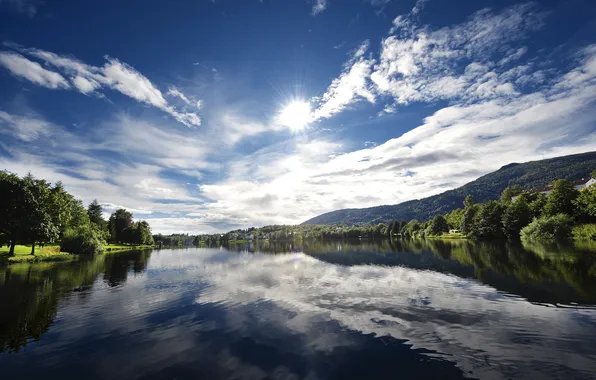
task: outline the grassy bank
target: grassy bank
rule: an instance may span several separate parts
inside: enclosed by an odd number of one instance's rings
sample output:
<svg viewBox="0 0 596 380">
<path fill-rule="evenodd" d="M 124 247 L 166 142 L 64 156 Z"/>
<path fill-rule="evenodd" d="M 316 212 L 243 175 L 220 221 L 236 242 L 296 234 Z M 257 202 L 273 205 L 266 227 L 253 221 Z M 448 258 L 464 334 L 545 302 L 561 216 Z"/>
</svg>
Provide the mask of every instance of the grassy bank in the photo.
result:
<svg viewBox="0 0 596 380">
<path fill-rule="evenodd" d="M 152 245 L 135 245 L 113 244 L 106 244 L 104 247 L 104 253 L 110 253 L 131 250 L 136 250 L 151 249 L 156 247 Z"/>
<path fill-rule="evenodd" d="M 447 239 L 467 239 L 467 237 L 461 233 L 445 233 L 441 235 L 426 235 L 425 238 L 432 239 L 442 239 L 440 240 Z"/>
<path fill-rule="evenodd" d="M 64 252 L 60 252 L 60 246 L 55 246 L 35 247 L 35 255 L 31 255 L 31 246 L 21 245 L 15 245 L 15 254 L 12 258 L 8 256 L 10 248 L 7 246 L 0 247 L 0 263 L 10 263 L 8 264 L 17 263 L 31 262 L 50 261 L 65 261 L 72 260 L 77 256 Z"/>
<path fill-rule="evenodd" d="M 16 245 L 15 247 L 14 256 L 10 257 L 9 254 L 10 247 L 6 246 L 0 247 L 0 264 L 7 264 L 41 262 L 64 261 L 76 260 L 79 256 L 60 251 L 60 246 L 54 245 L 35 248 L 35 255 L 31 255 L 31 246 L 25 245 Z M 154 246 L 148 245 L 133 245 L 111 244 L 104 245 L 104 253 L 111 253 L 132 250 L 138 250 L 155 248 Z"/>
</svg>

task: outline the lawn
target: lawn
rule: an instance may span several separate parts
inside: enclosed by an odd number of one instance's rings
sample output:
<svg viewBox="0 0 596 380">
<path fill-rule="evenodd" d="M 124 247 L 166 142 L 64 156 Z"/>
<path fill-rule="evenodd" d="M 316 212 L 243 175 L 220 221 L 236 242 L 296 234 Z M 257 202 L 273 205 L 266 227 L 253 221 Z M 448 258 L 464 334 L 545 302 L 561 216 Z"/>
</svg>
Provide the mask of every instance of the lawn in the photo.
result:
<svg viewBox="0 0 596 380">
<path fill-rule="evenodd" d="M 31 246 L 21 245 L 15 245 L 15 254 L 12 258 L 8 256 L 10 248 L 7 246 L 0 247 L 0 262 L 16 263 L 21 262 L 53 261 L 59 261 L 72 260 L 75 256 L 65 252 L 60 252 L 60 247 L 55 245 L 35 248 L 35 255 L 31 255 Z"/>
<path fill-rule="evenodd" d="M 104 251 L 105 253 L 122 251 L 127 250 L 137 250 L 154 248 L 154 246 L 150 245 L 135 245 L 113 244 L 106 244 L 104 247 Z"/>
</svg>

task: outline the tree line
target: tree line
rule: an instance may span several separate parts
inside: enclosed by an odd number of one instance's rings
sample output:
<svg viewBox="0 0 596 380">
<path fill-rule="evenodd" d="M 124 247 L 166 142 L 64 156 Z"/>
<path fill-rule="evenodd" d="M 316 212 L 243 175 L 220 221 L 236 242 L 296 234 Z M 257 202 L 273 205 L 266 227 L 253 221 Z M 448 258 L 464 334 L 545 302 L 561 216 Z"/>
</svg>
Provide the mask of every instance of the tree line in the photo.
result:
<svg viewBox="0 0 596 380">
<path fill-rule="evenodd" d="M 97 253 L 102 251 L 107 241 L 129 244 L 153 244 L 150 226 L 146 221 L 133 222 L 133 214 L 122 208 L 113 213 L 108 221 L 104 220 L 102 207 L 95 199 L 86 209 L 83 203 L 65 190 L 62 182 L 53 185 L 44 179 L 37 179 L 30 174 L 22 177 L 6 171 L 0 171 L 0 245 L 9 245 L 9 256 L 13 256 L 16 244 L 31 244 L 31 254 L 34 255 L 36 246 L 59 244 L 62 251 L 76 254 Z"/>
<path fill-rule="evenodd" d="M 504 190 L 499 200 L 491 200 L 485 203 L 475 204 L 471 196 L 466 197 L 463 208 L 456 209 L 445 215 L 439 215 L 423 223 L 416 220 L 409 221 L 405 226 L 400 224 L 400 235 L 408 237 L 438 236 L 455 229 L 460 230 L 463 235 L 480 240 L 500 239 L 557 240 L 566 240 L 571 238 L 574 231 L 582 238 L 596 239 L 596 184 L 578 191 L 569 180 L 555 180 L 552 185 L 552 191 L 547 195 L 526 191 L 518 186 L 509 187 Z M 594 171 L 591 176 L 596 176 Z"/>
<path fill-rule="evenodd" d="M 553 182 L 552 191 L 547 195 L 526 191 L 517 185 L 506 188 L 502 193 L 499 200 L 491 200 L 484 203 L 475 203 L 471 196 L 466 197 L 463 206 L 443 215 L 437 215 L 427 221 L 411 220 L 393 220 L 387 223 L 352 225 L 272 225 L 259 228 L 238 229 L 221 234 L 195 235 L 193 245 L 233 242 L 247 240 L 292 241 L 307 239 L 379 238 L 400 236 L 407 238 L 419 238 L 441 236 L 454 230 L 469 238 L 480 240 L 507 239 L 514 240 L 522 238 L 533 240 L 566 240 L 574 235 L 579 238 L 596 240 L 596 184 L 578 191 L 569 180 L 557 180 Z M 591 176 L 596 177 L 596 170 Z"/>
</svg>

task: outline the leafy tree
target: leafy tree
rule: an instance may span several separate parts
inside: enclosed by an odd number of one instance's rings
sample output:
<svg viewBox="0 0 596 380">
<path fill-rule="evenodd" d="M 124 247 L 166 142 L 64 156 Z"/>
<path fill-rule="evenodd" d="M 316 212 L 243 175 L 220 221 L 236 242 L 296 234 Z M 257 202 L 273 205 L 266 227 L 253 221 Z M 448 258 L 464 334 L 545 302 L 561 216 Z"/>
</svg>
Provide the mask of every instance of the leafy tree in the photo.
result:
<svg viewBox="0 0 596 380">
<path fill-rule="evenodd" d="M 90 226 L 85 226 L 74 229 L 70 228 L 66 230 L 60 244 L 61 251 L 68 252 L 74 254 L 93 254 L 100 253 L 103 249 L 105 242 L 102 237 L 101 233 L 97 226 L 93 225 L 94 226 L 88 225 Z"/>
<path fill-rule="evenodd" d="M 520 236 L 520 231 L 532 221 L 532 214 L 528 202 L 528 198 L 524 193 L 514 200 L 509 207 L 507 207 L 503 214 L 502 220 L 503 232 L 510 239 L 518 239 Z"/>
<path fill-rule="evenodd" d="M 511 199 L 515 196 L 517 196 L 523 192 L 523 190 L 521 186 L 516 184 L 516 185 L 509 186 L 503 190 L 503 191 L 500 198 L 502 204 L 507 204 L 511 203 Z"/>
<path fill-rule="evenodd" d="M 473 204 L 465 209 L 464 216 L 462 220 L 460 228 L 461 232 L 465 235 L 470 235 L 475 229 L 475 217 L 478 211 L 478 206 Z"/>
<path fill-rule="evenodd" d="M 140 221 L 133 227 L 131 227 L 131 232 L 128 232 L 131 234 L 129 243 L 140 245 L 153 245 L 154 242 L 149 225 L 146 221 Z"/>
<path fill-rule="evenodd" d="M 109 223 L 109 228 L 112 240 L 119 242 L 132 241 L 132 231 L 127 231 L 125 237 L 125 230 L 132 227 L 133 223 L 133 214 L 124 209 L 118 209 L 110 216 Z"/>
<path fill-rule="evenodd" d="M 446 219 L 442 215 L 438 215 L 434 217 L 427 230 L 426 230 L 429 235 L 440 235 L 444 233 L 449 231 L 449 226 Z"/>
<path fill-rule="evenodd" d="M 403 227 L 402 232 L 402 236 L 408 237 L 412 237 L 416 235 L 417 232 L 421 230 L 421 225 L 419 221 L 414 219 L 409 222 Z"/>
<path fill-rule="evenodd" d="M 10 257 L 14 255 L 14 248 L 22 233 L 26 219 L 23 211 L 26 205 L 24 181 L 15 174 L 4 171 L 0 171 L 0 232 L 4 235 L 4 239 L 8 241 L 10 245 L 9 253 Z"/>
<path fill-rule="evenodd" d="M 580 192 L 579 196 L 573 202 L 576 209 L 576 213 L 580 221 L 584 223 L 596 223 L 596 185 L 594 184 Z"/>
<path fill-rule="evenodd" d="M 531 213 L 532 218 L 536 218 L 541 217 L 544 212 L 544 208 L 546 204 L 547 200 L 546 195 L 539 193 L 530 195 L 528 199 L 530 200 L 529 204 L 529 208 Z"/>
<path fill-rule="evenodd" d="M 579 192 L 576 190 L 571 182 L 567 180 L 556 180 L 553 184 L 553 188 L 549 195 L 548 195 L 544 210 L 545 215 L 552 216 L 562 213 L 572 216 L 574 215 L 574 201 L 579 196 Z"/>
<path fill-rule="evenodd" d="M 498 202 L 493 200 L 488 202 L 481 206 L 474 219 L 474 228 L 471 235 L 480 239 L 496 239 L 504 237 L 501 225 L 504 210 L 504 206 Z"/>
<path fill-rule="evenodd" d="M 103 218 L 102 213 L 103 211 L 101 206 L 95 198 L 89 205 L 87 209 L 87 213 L 89 217 L 91 223 L 93 223 L 98 226 L 103 227 L 105 223 L 105 221 Z"/>
<path fill-rule="evenodd" d="M 569 215 L 563 214 L 558 214 L 553 216 L 546 216 L 534 219 L 530 224 L 521 230 L 521 235 L 522 239 L 527 240 L 554 241 L 557 240 L 568 240 L 571 236 L 573 219 Z"/>
<path fill-rule="evenodd" d="M 596 179 L 596 169 L 592 171 L 590 175 L 592 179 L 593 178 Z"/>
<path fill-rule="evenodd" d="M 445 218 L 448 224 L 451 229 L 460 229 L 461 227 L 462 222 L 464 218 L 465 210 L 459 208 L 454 210 L 446 215 L 445 214 Z"/>
</svg>

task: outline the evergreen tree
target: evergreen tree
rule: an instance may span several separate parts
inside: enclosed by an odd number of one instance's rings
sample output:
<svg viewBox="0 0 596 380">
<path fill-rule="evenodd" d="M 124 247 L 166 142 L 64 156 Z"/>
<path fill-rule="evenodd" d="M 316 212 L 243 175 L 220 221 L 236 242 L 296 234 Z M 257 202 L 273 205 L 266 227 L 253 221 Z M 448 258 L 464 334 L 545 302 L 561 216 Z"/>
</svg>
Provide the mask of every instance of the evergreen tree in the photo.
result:
<svg viewBox="0 0 596 380">
<path fill-rule="evenodd" d="M 103 219 L 102 212 L 102 208 L 101 206 L 95 198 L 89 205 L 87 209 L 87 213 L 91 222 L 98 226 L 103 227 L 104 223 L 105 225 L 105 220 Z"/>
<path fill-rule="evenodd" d="M 124 233 L 125 229 L 130 229 L 133 225 L 133 214 L 124 209 L 119 209 L 112 214 L 109 220 L 109 229 L 111 236 L 112 240 L 119 242 L 131 241 L 131 231 L 127 231 L 125 235 Z"/>
</svg>

